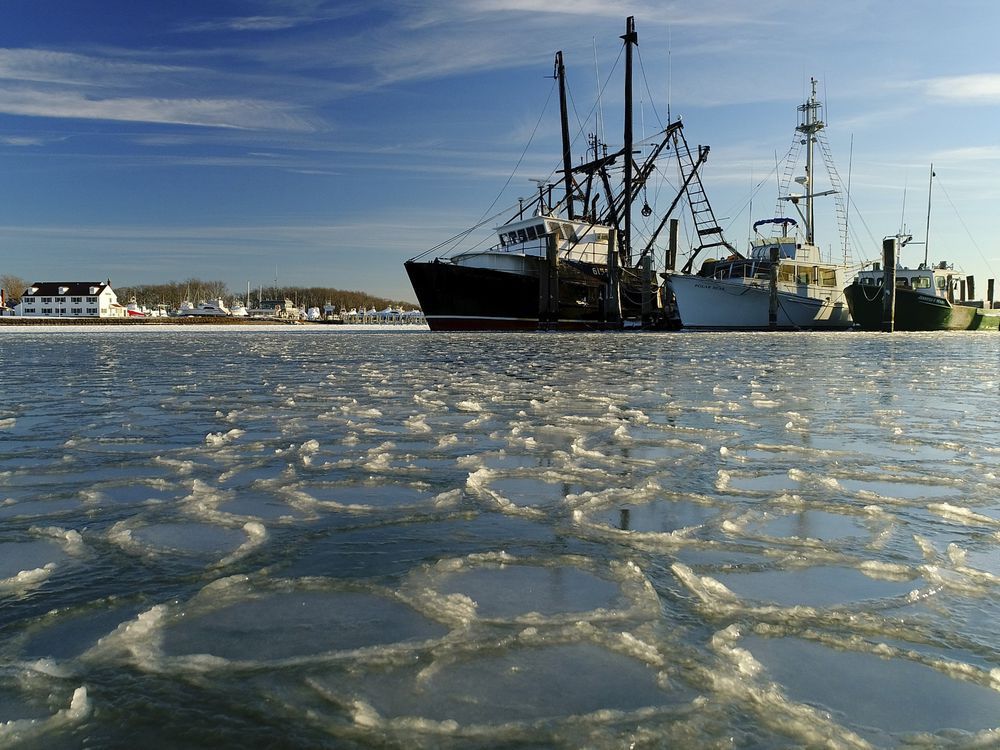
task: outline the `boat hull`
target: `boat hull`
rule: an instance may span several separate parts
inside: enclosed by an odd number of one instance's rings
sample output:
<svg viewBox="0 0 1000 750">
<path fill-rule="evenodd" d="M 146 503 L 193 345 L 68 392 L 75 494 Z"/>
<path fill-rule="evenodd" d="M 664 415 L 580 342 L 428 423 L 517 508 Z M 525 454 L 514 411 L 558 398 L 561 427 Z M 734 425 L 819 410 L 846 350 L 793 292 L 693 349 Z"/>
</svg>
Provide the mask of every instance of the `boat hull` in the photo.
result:
<svg viewBox="0 0 1000 750">
<path fill-rule="evenodd" d="M 554 310 L 550 313 L 545 310 L 542 276 L 544 270 L 544 259 L 526 259 L 523 267 L 516 271 L 457 264 L 446 260 L 408 261 L 404 265 L 429 327 L 434 331 L 545 330 L 612 330 L 623 328 L 622 320 L 605 315 L 606 269 L 602 266 L 584 267 L 576 263 L 560 262 L 558 268 L 558 292 Z"/>
<path fill-rule="evenodd" d="M 902 331 L 926 331 L 1000 329 L 1000 310 L 983 310 L 965 305 L 953 304 L 941 297 L 919 293 L 911 289 L 897 288 L 894 318 L 894 329 Z M 865 330 L 882 330 L 883 288 L 879 286 L 864 285 L 853 283 L 844 289 L 854 319 L 858 326 Z"/>
<path fill-rule="evenodd" d="M 769 330 L 770 291 L 766 284 L 745 284 L 686 274 L 666 274 L 667 282 L 674 299 L 681 327 L 688 328 L 718 330 Z M 833 290 L 830 299 L 820 299 L 779 291 L 776 328 L 780 330 L 845 330 L 853 325 L 846 302 L 837 290 Z"/>
</svg>

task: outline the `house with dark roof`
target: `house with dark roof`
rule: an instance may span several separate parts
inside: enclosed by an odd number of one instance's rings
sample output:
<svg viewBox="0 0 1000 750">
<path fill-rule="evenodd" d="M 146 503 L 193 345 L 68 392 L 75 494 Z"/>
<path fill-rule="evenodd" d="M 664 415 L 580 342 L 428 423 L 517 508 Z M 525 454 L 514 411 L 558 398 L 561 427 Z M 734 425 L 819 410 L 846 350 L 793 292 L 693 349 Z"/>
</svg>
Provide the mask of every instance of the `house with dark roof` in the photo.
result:
<svg viewBox="0 0 1000 750">
<path fill-rule="evenodd" d="M 125 308 L 118 303 L 117 296 L 108 282 L 37 282 L 26 289 L 14 309 L 15 315 L 25 317 L 94 317 L 105 318 L 126 317 Z"/>
</svg>

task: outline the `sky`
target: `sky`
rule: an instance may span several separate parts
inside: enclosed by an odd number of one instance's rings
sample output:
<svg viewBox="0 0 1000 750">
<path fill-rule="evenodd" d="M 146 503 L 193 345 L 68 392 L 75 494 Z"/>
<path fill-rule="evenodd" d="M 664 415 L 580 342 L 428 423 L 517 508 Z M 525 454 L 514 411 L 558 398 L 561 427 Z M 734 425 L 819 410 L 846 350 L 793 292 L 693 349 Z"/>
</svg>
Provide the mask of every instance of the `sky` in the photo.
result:
<svg viewBox="0 0 1000 750">
<path fill-rule="evenodd" d="M 402 263 L 473 225 L 494 207 L 514 205 L 560 165 L 559 124 L 551 77 L 555 51 L 565 52 L 576 160 L 582 157 L 586 133 L 600 127 L 611 149 L 622 143 L 620 38 L 628 15 L 635 16 L 639 39 L 635 131 L 650 136 L 671 117 L 682 117 L 688 142 L 712 147 L 701 179 L 731 242 L 744 249 L 752 220 L 773 215 L 777 193 L 775 160 L 787 153 L 811 77 L 818 79 L 830 149 L 849 195 L 851 259 L 878 259 L 882 238 L 905 228 L 920 243 L 926 234 L 929 165 L 935 169 L 929 255 L 977 276 L 977 292 L 1000 273 L 1000 2 L 909 0 L 630 2 L 607 0 L 0 0 L 0 272 L 33 281 L 112 278 L 114 287 L 198 278 L 224 281 L 234 290 L 273 284 L 357 289 L 398 300 L 415 300 Z M 831 208 L 817 205 L 817 243 L 835 253 L 841 248 Z M 924 247 L 913 244 L 903 250 L 904 262 L 922 262 Z"/>
</svg>

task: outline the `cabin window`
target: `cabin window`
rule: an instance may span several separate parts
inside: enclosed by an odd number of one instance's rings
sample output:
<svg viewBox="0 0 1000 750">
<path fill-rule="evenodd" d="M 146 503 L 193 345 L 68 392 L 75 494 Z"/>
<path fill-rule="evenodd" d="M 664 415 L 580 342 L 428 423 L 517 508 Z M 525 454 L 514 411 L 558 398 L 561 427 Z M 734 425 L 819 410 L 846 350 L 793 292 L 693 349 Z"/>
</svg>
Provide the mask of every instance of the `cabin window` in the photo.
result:
<svg viewBox="0 0 1000 750">
<path fill-rule="evenodd" d="M 779 281 L 788 282 L 792 282 L 794 278 L 794 266 L 783 265 L 779 267 Z"/>
<path fill-rule="evenodd" d="M 807 285 L 811 283 L 811 272 L 809 268 L 805 267 L 796 268 L 796 283 L 802 285 Z"/>
<path fill-rule="evenodd" d="M 940 277 L 940 276 L 936 278 L 936 288 L 939 290 L 945 290 L 947 285 L 945 277 Z"/>
<path fill-rule="evenodd" d="M 527 237 L 528 241 L 537 239 L 536 229 L 533 225 L 526 228 Z"/>
<path fill-rule="evenodd" d="M 833 269 L 819 269 L 819 285 L 826 287 L 836 287 L 837 285 L 836 271 Z"/>
<path fill-rule="evenodd" d="M 519 242 L 523 243 L 527 241 L 527 235 L 525 229 L 518 229 L 517 232 L 517 237 Z"/>
</svg>

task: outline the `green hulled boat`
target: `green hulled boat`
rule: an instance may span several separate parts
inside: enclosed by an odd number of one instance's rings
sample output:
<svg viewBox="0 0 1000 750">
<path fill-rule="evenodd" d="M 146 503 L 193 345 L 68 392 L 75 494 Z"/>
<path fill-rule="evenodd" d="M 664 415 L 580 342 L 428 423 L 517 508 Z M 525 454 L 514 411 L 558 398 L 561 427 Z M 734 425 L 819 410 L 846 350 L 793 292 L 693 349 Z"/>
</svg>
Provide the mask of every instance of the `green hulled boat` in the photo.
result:
<svg viewBox="0 0 1000 750">
<path fill-rule="evenodd" d="M 896 268 L 896 291 L 894 329 L 902 331 L 916 331 L 1000 329 L 1000 310 L 953 302 L 960 274 L 942 262 L 938 266 L 929 268 L 924 263 L 915 269 L 900 267 Z M 861 271 L 844 291 L 853 320 L 861 328 L 867 330 L 882 330 L 884 271 L 877 268 Z"/>
</svg>

